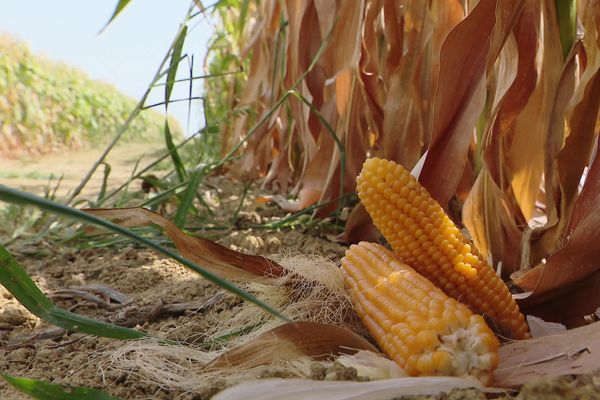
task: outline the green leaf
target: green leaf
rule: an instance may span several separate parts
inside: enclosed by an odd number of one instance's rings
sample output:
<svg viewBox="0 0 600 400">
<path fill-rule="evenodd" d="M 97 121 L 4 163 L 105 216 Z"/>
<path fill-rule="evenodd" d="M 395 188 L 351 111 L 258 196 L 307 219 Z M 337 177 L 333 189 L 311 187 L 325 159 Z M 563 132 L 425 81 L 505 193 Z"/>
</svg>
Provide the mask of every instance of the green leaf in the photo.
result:
<svg viewBox="0 0 600 400">
<path fill-rule="evenodd" d="M 168 106 L 174 84 L 175 82 L 178 66 L 181 60 L 181 55 L 183 46 L 187 32 L 187 25 L 184 25 L 175 42 L 172 53 L 168 72 L 167 76 L 167 80 L 165 88 L 165 107 L 168 108 Z"/>
<path fill-rule="evenodd" d="M 40 318 L 52 324 L 65 329 L 105 337 L 123 340 L 147 337 L 147 333 L 99 321 L 73 313 L 58 307 L 46 296 L 32 280 L 24 269 L 4 247 L 0 245 L 0 283 L 26 308 Z"/>
<path fill-rule="evenodd" d="M 576 0 L 555 0 L 560 37 L 563 54 L 563 58 L 566 59 L 575 41 L 577 33 L 577 4 Z"/>
<path fill-rule="evenodd" d="M 186 191 L 178 208 L 176 215 L 174 219 L 174 223 L 180 228 L 184 226 L 189 211 L 193 206 L 193 201 L 197 194 L 198 188 L 203 176 L 203 170 L 195 170 L 192 174 L 188 185 Z"/>
<path fill-rule="evenodd" d="M 180 182 L 183 182 L 186 178 L 186 173 L 184 165 L 180 157 L 176 147 L 174 143 L 171 131 L 169 125 L 167 118 L 165 121 L 164 133 L 166 145 L 169 152 L 173 161 L 175 169 L 177 173 Z"/>
<path fill-rule="evenodd" d="M 102 391 L 90 388 L 82 387 L 70 387 L 51 383 L 44 381 L 26 378 L 15 377 L 4 373 L 0 373 L 0 377 L 17 389 L 29 395 L 35 399 L 44 400 L 122 400 L 121 398 L 112 396 Z"/>
<path fill-rule="evenodd" d="M 130 230 L 103 219 L 94 216 L 77 209 L 72 208 L 29 193 L 10 188 L 0 184 L 0 200 L 12 203 L 23 204 L 31 204 L 52 213 L 66 216 L 100 226 L 127 237 L 175 260 L 212 282 L 226 290 L 256 305 L 272 315 L 286 321 L 291 320 L 270 305 L 260 300 L 254 296 L 230 282 L 220 277 L 169 249 L 159 245 L 152 241 L 136 234 Z"/>
<path fill-rule="evenodd" d="M 100 33 L 102 33 L 110 24 L 122 11 L 130 2 L 130 0 L 119 0 L 119 1 L 112 16 L 111 17 L 104 27 L 101 29 Z"/>
<path fill-rule="evenodd" d="M 104 166 L 105 166 L 103 176 L 102 184 L 99 192 L 97 198 L 97 204 L 100 204 L 103 200 L 106 194 L 106 192 L 108 181 L 109 176 L 112 168 L 111 167 L 107 162 L 103 162 Z"/>
</svg>

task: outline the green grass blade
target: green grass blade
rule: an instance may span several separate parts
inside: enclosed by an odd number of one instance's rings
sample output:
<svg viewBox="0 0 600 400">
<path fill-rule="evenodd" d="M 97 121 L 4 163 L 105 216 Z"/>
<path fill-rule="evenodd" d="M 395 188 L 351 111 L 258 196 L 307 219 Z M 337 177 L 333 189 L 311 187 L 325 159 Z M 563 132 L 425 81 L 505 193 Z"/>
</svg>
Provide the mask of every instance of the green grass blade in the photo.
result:
<svg viewBox="0 0 600 400">
<path fill-rule="evenodd" d="M 560 37 L 561 44 L 563 52 L 563 58 L 566 59 L 576 39 L 577 31 L 577 0 L 555 0 Z"/>
<path fill-rule="evenodd" d="M 27 394 L 35 399 L 44 400 L 124 400 L 119 397 L 114 397 L 104 392 L 92 388 L 80 387 L 68 387 L 44 381 L 26 378 L 16 377 L 4 373 L 0 373 L 0 377 L 17 389 Z"/>
<path fill-rule="evenodd" d="M 123 340 L 140 338 L 148 336 L 146 333 L 84 317 L 57 307 L 39 288 L 31 279 L 25 270 L 4 247 L 0 245 L 0 282 L 21 304 L 38 317 L 52 324 L 65 329 L 105 337 Z"/>
<path fill-rule="evenodd" d="M 181 55 L 183 46 L 187 33 L 187 25 L 184 25 L 182 29 L 181 29 L 173 47 L 167 78 L 165 90 L 165 107 L 168 107 L 169 102 L 175 81 L 177 72 L 178 66 L 181 60 Z"/>
<path fill-rule="evenodd" d="M 169 152 L 172 160 L 180 182 L 183 182 L 186 178 L 186 173 L 184 165 L 175 145 L 173 141 L 172 134 L 170 130 L 168 121 L 166 118 L 164 132 L 166 145 Z"/>
<path fill-rule="evenodd" d="M 105 166 L 103 176 L 102 184 L 100 190 L 98 194 L 96 203 L 99 204 L 104 198 L 106 194 L 108 179 L 112 168 L 111 167 L 109 163 L 103 162 L 104 166 Z"/>
<path fill-rule="evenodd" d="M 201 181 L 204 174 L 202 170 L 197 170 L 191 174 L 189 183 L 185 192 L 182 197 L 182 201 L 178 208 L 177 212 L 174 219 L 174 223 L 179 227 L 182 228 L 186 221 L 187 216 L 190 210 L 193 206 L 193 201 L 197 194 L 199 185 Z"/>
<path fill-rule="evenodd" d="M 123 10 L 130 2 L 130 0 L 119 0 L 115 9 L 115 10 L 109 20 L 106 24 L 100 31 L 101 34 L 110 24 Z"/>
<path fill-rule="evenodd" d="M 226 290 L 256 305 L 270 314 L 289 322 L 290 320 L 270 305 L 262 301 L 230 282 L 207 270 L 169 249 L 159 245 L 148 239 L 138 235 L 127 229 L 108 221 L 94 216 L 77 209 L 53 202 L 35 195 L 10 188 L 0 184 L 0 200 L 12 203 L 23 204 L 30 204 L 55 214 L 58 214 L 76 219 L 105 228 L 130 238 L 160 253 L 177 261 L 212 282 Z"/>
</svg>

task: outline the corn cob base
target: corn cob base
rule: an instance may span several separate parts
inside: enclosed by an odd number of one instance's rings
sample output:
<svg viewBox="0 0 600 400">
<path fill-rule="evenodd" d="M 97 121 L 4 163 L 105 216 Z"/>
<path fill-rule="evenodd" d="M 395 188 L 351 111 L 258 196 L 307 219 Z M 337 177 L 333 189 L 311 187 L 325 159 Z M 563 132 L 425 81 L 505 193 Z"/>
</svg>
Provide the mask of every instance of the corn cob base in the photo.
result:
<svg viewBox="0 0 600 400">
<path fill-rule="evenodd" d="M 345 283 L 350 290 L 353 303 L 357 312 L 364 324 L 386 354 L 404 369 L 410 376 L 431 375 L 456 376 L 473 376 L 486 385 L 491 383 L 493 370 L 497 367 L 499 342 L 482 317 L 474 314 L 464 305 L 447 296 L 438 288 L 407 265 L 403 263 L 391 252 L 377 244 L 363 242 L 350 247 L 342 261 Z"/>
</svg>

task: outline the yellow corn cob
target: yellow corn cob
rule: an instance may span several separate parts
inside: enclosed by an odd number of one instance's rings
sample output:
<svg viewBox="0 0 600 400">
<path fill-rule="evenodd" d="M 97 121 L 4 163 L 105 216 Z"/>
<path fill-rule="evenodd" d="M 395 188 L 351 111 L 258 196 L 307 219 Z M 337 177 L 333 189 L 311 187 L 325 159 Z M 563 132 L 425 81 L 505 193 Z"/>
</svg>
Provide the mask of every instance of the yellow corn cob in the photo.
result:
<svg viewBox="0 0 600 400">
<path fill-rule="evenodd" d="M 362 242 L 349 248 L 341 262 L 345 283 L 350 290 L 353 304 L 364 324 L 386 354 L 404 369 L 410 376 L 429 375 L 462 376 L 474 376 L 486 385 L 491 383 L 492 374 L 497 365 L 499 342 L 481 316 L 473 314 L 466 306 L 447 296 L 438 288 L 382 246 L 372 243 Z"/>
<path fill-rule="evenodd" d="M 512 338 L 523 339 L 530 337 L 529 329 L 525 320 L 507 287 L 483 258 L 464 238 L 460 231 L 440 206 L 406 169 L 392 161 L 374 158 L 365 161 L 361 172 L 357 179 L 357 190 L 359 197 L 378 228 L 400 258 L 440 288 L 448 295 L 466 304 L 475 312 L 483 314 L 490 318 L 502 334 Z"/>
</svg>

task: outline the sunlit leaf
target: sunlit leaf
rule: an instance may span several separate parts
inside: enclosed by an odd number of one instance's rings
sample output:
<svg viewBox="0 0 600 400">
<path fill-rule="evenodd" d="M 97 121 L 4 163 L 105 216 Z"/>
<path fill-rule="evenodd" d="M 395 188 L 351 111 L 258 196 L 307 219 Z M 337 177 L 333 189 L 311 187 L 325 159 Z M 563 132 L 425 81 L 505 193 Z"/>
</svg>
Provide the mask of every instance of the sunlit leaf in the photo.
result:
<svg viewBox="0 0 600 400">
<path fill-rule="evenodd" d="M 181 228 L 184 226 L 187 219 L 188 214 L 193 207 L 193 200 L 197 197 L 198 193 L 198 188 L 204 175 L 204 171 L 200 170 L 197 170 L 192 173 L 184 195 L 182 196 L 182 200 L 177 210 L 174 220 L 175 225 Z"/>
<path fill-rule="evenodd" d="M 340 354 L 353 354 L 359 350 L 366 350 L 378 353 L 377 349 L 368 341 L 354 332 L 338 326 L 305 321 L 281 325 L 260 335 L 241 345 L 225 352 L 212 361 L 207 365 L 208 369 L 241 366 L 248 368 L 269 363 L 278 360 L 285 360 L 305 356 L 311 357 L 318 360 L 324 360 Z"/>
<path fill-rule="evenodd" d="M 175 84 L 176 76 L 179 64 L 181 60 L 181 56 L 183 47 L 187 33 L 187 25 L 184 25 L 181 30 L 175 42 L 172 50 L 170 62 L 166 80 L 165 91 L 165 107 L 168 108 L 169 103 L 174 84 Z"/>
<path fill-rule="evenodd" d="M 113 209 L 85 209 L 85 213 L 114 220 L 118 224 L 125 227 L 142 226 L 155 224 L 161 227 L 173 242 L 182 255 L 188 259 L 200 264 L 214 273 L 224 278 L 239 280 L 256 280 L 260 281 L 269 278 L 283 276 L 286 272 L 279 264 L 265 257 L 244 254 L 227 248 L 219 244 L 203 238 L 190 236 L 179 229 L 175 224 L 159 214 L 143 208 L 117 208 Z"/>
<path fill-rule="evenodd" d="M 164 131 L 165 142 L 168 149 L 180 182 L 185 182 L 187 174 L 183 162 L 175 145 L 173 141 L 172 133 L 170 129 L 168 120 L 165 120 Z"/>
<path fill-rule="evenodd" d="M 101 29 L 100 33 L 102 33 L 110 24 L 123 10 L 130 2 L 132 0 L 119 0 L 115 9 L 112 15 L 109 20 L 103 28 Z"/>
</svg>

